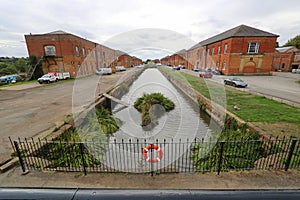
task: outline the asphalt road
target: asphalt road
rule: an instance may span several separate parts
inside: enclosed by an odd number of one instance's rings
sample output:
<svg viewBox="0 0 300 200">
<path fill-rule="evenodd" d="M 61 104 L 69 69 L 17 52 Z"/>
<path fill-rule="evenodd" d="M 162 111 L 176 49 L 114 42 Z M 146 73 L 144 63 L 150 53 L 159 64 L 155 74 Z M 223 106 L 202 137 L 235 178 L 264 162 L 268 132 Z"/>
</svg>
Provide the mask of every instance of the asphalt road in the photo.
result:
<svg viewBox="0 0 300 200">
<path fill-rule="evenodd" d="M 242 90 L 256 94 L 263 95 L 267 97 L 274 97 L 275 100 L 281 101 L 300 107 L 300 84 L 295 83 L 300 80 L 300 74 L 299 74 L 277 72 L 272 74 L 274 76 L 240 76 L 241 79 L 245 81 L 248 85 L 248 87 Z M 215 75 L 210 79 L 206 80 L 217 82 L 223 84 L 224 79 L 231 77 L 229 76 Z M 198 76 L 199 72 L 194 72 L 190 70 L 183 70 L 184 72 Z"/>
<path fill-rule="evenodd" d="M 29 137 L 32 137 L 44 131 L 55 127 L 58 122 L 64 121 L 66 115 L 78 110 L 91 103 L 95 100 L 95 93 L 99 82 L 100 84 L 100 92 L 104 92 L 116 84 L 128 71 L 106 76 L 95 76 L 97 75 L 75 80 L 77 81 L 69 81 L 46 85 L 41 86 L 37 83 L 30 83 L 31 85 L 21 85 L 17 87 L 13 86 L 12 88 L 2 88 L 0 92 L 0 139 L 1 143 L 0 148 L 0 164 L 9 159 L 12 152 L 12 148 L 9 140 L 9 136 L 13 139 Z"/>
</svg>

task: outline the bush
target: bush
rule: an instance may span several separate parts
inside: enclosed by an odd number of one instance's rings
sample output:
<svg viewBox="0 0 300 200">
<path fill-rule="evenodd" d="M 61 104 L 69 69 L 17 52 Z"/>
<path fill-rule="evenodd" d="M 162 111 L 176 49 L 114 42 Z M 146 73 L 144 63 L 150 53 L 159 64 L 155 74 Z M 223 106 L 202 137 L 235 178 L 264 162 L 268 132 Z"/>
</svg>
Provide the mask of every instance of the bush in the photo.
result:
<svg viewBox="0 0 300 200">
<path fill-rule="evenodd" d="M 146 126 L 151 124 L 154 125 L 158 123 L 158 118 L 163 115 L 164 111 L 168 112 L 174 109 L 175 105 L 171 100 L 163 96 L 163 94 L 159 93 L 154 93 L 150 94 L 145 94 L 141 97 L 135 100 L 134 106 L 138 111 L 142 113 L 142 126 Z"/>
</svg>

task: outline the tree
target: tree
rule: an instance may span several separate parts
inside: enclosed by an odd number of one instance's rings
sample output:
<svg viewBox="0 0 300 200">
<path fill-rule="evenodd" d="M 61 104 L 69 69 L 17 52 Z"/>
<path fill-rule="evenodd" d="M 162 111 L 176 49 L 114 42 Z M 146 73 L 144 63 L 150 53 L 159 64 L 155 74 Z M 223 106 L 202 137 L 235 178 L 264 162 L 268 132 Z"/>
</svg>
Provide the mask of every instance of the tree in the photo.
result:
<svg viewBox="0 0 300 200">
<path fill-rule="evenodd" d="M 17 60 L 15 64 L 16 67 L 18 71 L 23 72 L 23 73 L 28 71 L 29 67 L 25 59 L 21 58 Z"/>
<path fill-rule="evenodd" d="M 296 46 L 295 47 L 300 49 L 300 35 L 298 35 L 293 38 L 289 39 L 287 43 L 285 43 L 282 47 L 292 46 Z"/>
<path fill-rule="evenodd" d="M 2 64 L 1 62 L 0 67 L 0 74 L 10 75 L 11 74 L 17 74 L 18 72 L 18 71 L 14 65 L 9 63 Z"/>
</svg>

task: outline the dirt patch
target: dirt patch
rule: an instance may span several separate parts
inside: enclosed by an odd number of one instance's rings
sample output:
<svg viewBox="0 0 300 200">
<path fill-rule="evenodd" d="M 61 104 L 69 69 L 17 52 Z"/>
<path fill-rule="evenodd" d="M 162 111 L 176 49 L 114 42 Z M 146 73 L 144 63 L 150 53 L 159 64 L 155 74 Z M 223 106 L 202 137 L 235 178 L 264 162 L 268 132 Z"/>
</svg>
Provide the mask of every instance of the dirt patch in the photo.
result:
<svg viewBox="0 0 300 200">
<path fill-rule="evenodd" d="M 28 89 L 37 87 L 41 87 L 42 85 L 36 82 L 32 82 L 30 83 L 29 83 L 18 85 L 13 86 L 5 87 L 0 88 L 0 90 L 9 90 L 13 91 L 20 90 Z"/>
<path fill-rule="evenodd" d="M 257 123 L 252 123 L 254 124 L 266 132 L 271 136 L 273 137 L 277 137 L 277 136 L 281 138 L 286 137 L 295 137 L 299 138 L 300 136 L 300 124 L 284 122 L 269 123 L 259 122 L 255 122 Z"/>
</svg>

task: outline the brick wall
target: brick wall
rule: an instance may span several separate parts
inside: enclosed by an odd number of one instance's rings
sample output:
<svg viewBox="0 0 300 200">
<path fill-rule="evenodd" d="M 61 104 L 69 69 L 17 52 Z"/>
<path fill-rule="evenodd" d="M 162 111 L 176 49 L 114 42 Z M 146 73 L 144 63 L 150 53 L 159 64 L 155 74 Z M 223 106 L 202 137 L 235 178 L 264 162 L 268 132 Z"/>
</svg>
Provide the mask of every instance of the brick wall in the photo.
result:
<svg viewBox="0 0 300 200">
<path fill-rule="evenodd" d="M 71 77 L 81 76 L 83 75 L 94 74 L 97 68 L 106 67 L 111 67 L 117 65 L 117 60 L 116 51 L 110 48 L 93 42 L 68 33 L 62 34 L 58 34 L 48 33 L 50 34 L 25 35 L 26 44 L 29 56 L 35 56 L 39 59 L 40 57 L 44 57 L 42 65 L 44 73 L 47 73 L 52 71 L 61 72 L 70 72 Z M 44 46 L 55 46 L 55 56 L 46 56 Z M 133 64 L 133 60 L 128 58 L 127 57 L 127 61 L 126 66 Z M 140 60 L 137 59 L 136 63 L 140 63 Z M 131 56 L 128 57 L 132 58 Z"/>
<path fill-rule="evenodd" d="M 225 74 L 236 74 L 259 73 L 268 73 L 272 71 L 273 53 L 275 50 L 276 41 L 276 37 L 233 37 L 220 41 L 201 47 L 188 51 L 188 68 L 192 69 L 196 66 L 200 65 L 200 69 L 203 70 L 207 68 L 213 69 L 217 69 L 221 71 Z M 249 42 L 258 42 L 259 46 L 258 53 L 252 54 L 248 54 L 248 46 Z M 226 53 L 224 52 L 225 48 L 225 44 L 227 47 Z"/>
</svg>

